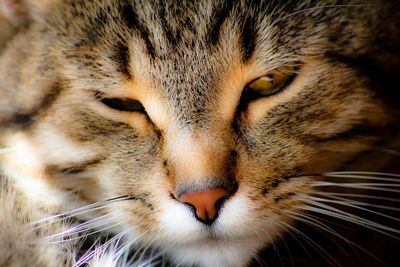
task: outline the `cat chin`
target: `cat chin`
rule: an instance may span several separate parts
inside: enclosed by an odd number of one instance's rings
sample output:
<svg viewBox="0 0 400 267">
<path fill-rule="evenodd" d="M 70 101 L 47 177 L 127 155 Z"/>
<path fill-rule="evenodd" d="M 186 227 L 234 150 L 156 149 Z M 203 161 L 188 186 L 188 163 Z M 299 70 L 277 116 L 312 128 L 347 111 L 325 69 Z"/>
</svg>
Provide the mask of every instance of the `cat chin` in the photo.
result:
<svg viewBox="0 0 400 267">
<path fill-rule="evenodd" d="M 247 266 L 249 263 L 258 252 L 261 249 L 265 246 L 265 240 L 258 238 L 259 239 L 252 238 L 247 240 L 233 241 L 211 241 L 200 244 L 187 245 L 183 246 L 175 246 L 167 250 L 167 254 L 171 257 L 173 262 L 177 265 L 191 266 L 194 265 L 204 267 L 219 266 L 224 267 Z"/>
</svg>

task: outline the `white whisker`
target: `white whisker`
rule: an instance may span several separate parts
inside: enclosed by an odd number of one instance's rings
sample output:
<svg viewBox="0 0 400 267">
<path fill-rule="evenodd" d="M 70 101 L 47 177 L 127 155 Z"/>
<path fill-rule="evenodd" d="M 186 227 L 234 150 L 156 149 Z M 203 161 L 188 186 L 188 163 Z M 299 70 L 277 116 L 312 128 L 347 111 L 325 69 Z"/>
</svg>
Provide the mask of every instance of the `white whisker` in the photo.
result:
<svg viewBox="0 0 400 267">
<path fill-rule="evenodd" d="M 345 203 L 354 205 L 359 206 L 366 206 L 370 207 L 383 209 L 387 210 L 400 211 L 400 208 L 392 207 L 385 205 L 380 205 L 363 202 L 345 198 L 339 197 L 340 196 L 327 195 L 323 193 L 314 193 L 314 194 L 322 196 L 330 197 L 330 198 L 342 201 Z M 393 217 L 394 220 L 399 220 L 400 222 L 400 219 L 396 218 Z M 368 211 L 370 210 L 365 210 Z"/>
<path fill-rule="evenodd" d="M 318 181 L 316 182 L 310 182 L 309 184 L 315 187 L 339 187 L 357 189 L 366 189 L 370 190 L 383 191 L 396 193 L 400 193 L 400 190 L 392 189 L 389 188 L 375 187 L 370 184 L 366 183 L 366 184 L 348 183 L 337 183 L 322 181 Z"/>
<path fill-rule="evenodd" d="M 73 210 L 54 215 L 35 221 L 30 223 L 30 225 L 34 225 L 43 224 L 43 226 L 61 221 L 94 211 L 103 209 L 110 205 L 114 204 L 117 202 L 129 199 L 129 197 L 124 197 L 122 198 L 114 199 L 110 200 L 102 201 L 87 205 Z M 38 228 L 43 227 L 39 225 L 40 226 L 35 226 Z M 57 220 L 52 220 L 55 219 Z"/>
<path fill-rule="evenodd" d="M 86 232 L 84 231 L 80 231 L 81 233 L 85 233 L 85 234 L 79 235 L 75 237 L 71 237 L 67 236 L 60 239 L 62 240 L 51 240 L 47 242 L 52 243 L 58 243 L 68 241 L 79 240 L 83 240 L 87 237 L 95 235 L 95 234 L 103 232 L 109 229 L 111 229 L 117 226 L 123 225 L 126 221 L 122 221 L 124 222 L 118 222 L 107 226 L 102 228 L 95 231 L 90 231 L 90 229 L 86 229 Z M 64 239 L 67 237 L 68 237 L 68 239 Z"/>
<path fill-rule="evenodd" d="M 309 199 L 314 200 L 320 203 L 323 202 L 328 203 L 332 203 L 350 207 L 361 210 L 377 215 L 390 219 L 397 221 L 400 221 L 400 219 L 395 217 L 391 216 L 378 212 L 373 211 L 365 208 L 343 202 L 344 201 L 329 200 L 321 198 L 309 197 Z M 356 216 L 354 216 L 362 220 L 366 220 L 366 219 Z M 379 224 L 377 223 L 372 221 L 368 221 L 374 224 Z M 397 232 L 400 233 L 400 231 Z"/>
<path fill-rule="evenodd" d="M 283 212 L 289 213 L 289 216 L 296 220 L 301 221 L 315 228 L 323 231 L 338 237 L 339 238 L 345 241 L 347 244 L 352 245 L 352 242 L 347 239 L 334 230 L 326 224 L 322 223 L 321 221 L 314 218 L 313 216 L 286 210 Z M 334 242 L 337 247 L 341 250 L 343 254 L 348 255 L 346 256 L 351 257 L 337 242 Z"/>
<path fill-rule="evenodd" d="M 400 230 L 395 229 L 364 218 L 355 215 L 347 212 L 345 212 L 331 206 L 321 203 L 307 199 L 302 200 L 314 206 L 305 205 L 303 206 L 298 206 L 298 208 L 326 215 L 337 218 L 354 223 L 375 231 L 386 235 L 396 239 L 400 240 L 400 238 L 392 234 L 388 233 L 389 232 L 400 234 Z"/>
<path fill-rule="evenodd" d="M 146 256 L 147 251 L 150 249 L 153 251 L 154 249 L 152 246 L 155 240 L 155 236 L 145 247 L 143 247 L 136 252 L 133 258 L 136 258 L 137 253 L 141 253 L 139 257 L 136 261 L 141 264 L 138 266 L 145 266 L 147 265 L 142 263 L 142 262 Z M 150 254 L 150 257 L 152 253 L 153 253 L 152 251 Z"/>
<path fill-rule="evenodd" d="M 289 256 L 289 258 L 292 264 L 292 266 L 295 266 L 293 258 L 289 248 L 285 240 L 279 232 L 278 231 L 278 236 L 279 238 L 282 242 Z M 278 248 L 277 250 L 277 254 L 278 253 L 280 252 L 278 252 Z M 280 257 L 279 254 L 277 255 L 279 256 L 277 257 Z M 280 265 L 283 266 L 283 264 Z"/>
<path fill-rule="evenodd" d="M 98 217 L 91 220 L 85 222 L 76 226 L 72 226 L 72 227 L 66 230 L 50 236 L 48 236 L 44 239 L 49 240 L 54 239 L 58 237 L 63 237 L 63 238 L 70 235 L 73 235 L 88 231 L 89 230 L 96 227 L 97 228 L 108 224 L 113 221 L 109 220 L 111 219 L 106 220 L 102 220 L 111 217 L 110 215 L 103 215 L 105 216 Z M 98 224 L 94 224 L 98 221 L 102 222 Z"/>
<path fill-rule="evenodd" d="M 123 244 L 120 248 L 118 248 L 115 254 L 116 256 L 116 258 L 122 258 L 120 257 L 124 256 L 123 262 L 127 262 L 128 260 L 128 256 L 129 248 L 133 246 L 143 235 L 147 233 L 148 232 L 144 232 L 139 235 L 135 236 L 135 238 L 131 239 L 129 239 L 127 243 Z M 127 230 L 127 234 L 129 233 Z"/>
<path fill-rule="evenodd" d="M 110 246 L 113 242 L 118 240 L 126 233 L 122 232 L 113 237 L 109 240 L 99 246 L 97 246 L 94 250 L 90 251 L 90 250 L 86 253 L 75 263 L 74 267 L 78 267 L 88 263 L 89 261 L 93 259 L 94 256 L 101 254 L 100 252 L 104 251 L 105 248 Z M 92 247 L 96 245 L 94 243 L 94 245 Z"/>
<path fill-rule="evenodd" d="M 277 256 L 280 262 L 280 265 L 283 266 L 283 263 L 278 249 L 275 243 L 273 238 L 271 237 L 271 233 L 267 231 L 263 231 L 263 232 L 266 236 L 268 238 L 268 242 L 272 247 L 276 256 Z"/>
<path fill-rule="evenodd" d="M 341 178 L 358 179 L 373 180 L 384 181 L 399 182 L 399 179 L 394 179 L 396 178 L 400 178 L 400 175 L 396 174 L 387 173 L 373 172 L 327 172 L 329 173 L 324 173 L 324 176 Z M 378 176 L 385 176 L 383 177 L 376 177 Z"/>
<path fill-rule="evenodd" d="M 376 150 L 387 153 L 388 154 L 399 156 L 400 156 L 400 152 L 396 150 L 390 149 L 379 148 L 375 148 L 375 150 Z"/>
<path fill-rule="evenodd" d="M 296 233 L 305 240 L 317 251 L 321 252 L 326 258 L 325 260 L 331 265 L 334 266 L 341 266 L 330 254 L 314 241 L 309 237 L 299 230 L 289 224 L 286 223 L 281 221 L 281 223 L 285 225 L 286 227 L 290 229 Z"/>
<path fill-rule="evenodd" d="M 284 229 L 284 231 L 288 233 L 303 249 L 309 257 L 311 260 L 312 258 L 312 256 L 311 255 L 300 240 L 293 234 L 292 233 L 289 229 L 282 225 L 280 224 L 283 223 L 279 221 L 274 222 L 279 226 Z"/>
<path fill-rule="evenodd" d="M 323 223 L 316 217 L 311 215 L 307 215 L 300 213 L 284 210 L 284 212 L 292 214 L 291 217 L 294 219 L 301 221 L 323 231 L 325 231 L 339 238 L 347 243 L 351 248 L 355 247 L 359 249 L 363 252 L 370 256 L 384 265 L 384 262 L 375 255 L 370 252 L 364 248 L 350 240 L 344 237 L 340 234 L 327 225 Z M 341 246 L 337 244 L 337 245 L 342 251 L 342 252 L 348 254 L 343 250 Z"/>
<path fill-rule="evenodd" d="M 376 196 L 372 195 L 360 194 L 342 193 L 332 192 L 328 192 L 324 191 L 323 193 L 312 193 L 315 194 L 320 194 L 326 196 L 341 196 L 357 198 L 363 198 L 380 200 L 396 202 L 400 202 L 400 199 L 391 198 Z"/>
</svg>

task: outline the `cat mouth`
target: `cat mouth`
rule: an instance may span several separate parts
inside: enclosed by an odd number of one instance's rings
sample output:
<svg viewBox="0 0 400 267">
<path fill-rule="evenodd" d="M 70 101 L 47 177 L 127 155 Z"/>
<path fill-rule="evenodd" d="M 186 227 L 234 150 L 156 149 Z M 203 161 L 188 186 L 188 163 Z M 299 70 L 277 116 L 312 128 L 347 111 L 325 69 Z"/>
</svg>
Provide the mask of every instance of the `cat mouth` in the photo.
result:
<svg viewBox="0 0 400 267">
<path fill-rule="evenodd" d="M 182 245 L 195 246 L 215 246 L 220 246 L 218 245 L 233 243 L 242 242 L 246 243 L 247 240 L 254 240 L 260 238 L 255 235 L 230 236 L 226 234 L 222 233 L 217 233 L 213 231 L 209 231 L 209 232 L 204 234 L 196 240 L 194 240 Z"/>
</svg>

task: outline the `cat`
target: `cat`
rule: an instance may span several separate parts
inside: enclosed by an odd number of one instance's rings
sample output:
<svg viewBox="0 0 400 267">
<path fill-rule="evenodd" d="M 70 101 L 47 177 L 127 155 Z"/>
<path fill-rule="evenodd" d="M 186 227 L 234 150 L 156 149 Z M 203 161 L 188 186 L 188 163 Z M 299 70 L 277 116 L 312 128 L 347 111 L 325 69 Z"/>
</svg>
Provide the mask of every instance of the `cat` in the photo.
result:
<svg viewBox="0 0 400 267">
<path fill-rule="evenodd" d="M 247 266 L 251 265 L 286 266 L 378 266 L 384 264 L 395 266 L 400 262 L 397 252 L 400 236 L 396 204 L 400 199 L 398 195 L 399 126 L 400 110 L 397 80 L 400 74 L 400 5 L 398 1 L 239 1 L 211 0 L 189 1 L 156 0 L 85 1 L 81 0 L 0 0 L 2 7 L 0 49 L 0 161 L 1 167 L 0 266 L 146 266 L 150 265 L 195 266 Z"/>
</svg>

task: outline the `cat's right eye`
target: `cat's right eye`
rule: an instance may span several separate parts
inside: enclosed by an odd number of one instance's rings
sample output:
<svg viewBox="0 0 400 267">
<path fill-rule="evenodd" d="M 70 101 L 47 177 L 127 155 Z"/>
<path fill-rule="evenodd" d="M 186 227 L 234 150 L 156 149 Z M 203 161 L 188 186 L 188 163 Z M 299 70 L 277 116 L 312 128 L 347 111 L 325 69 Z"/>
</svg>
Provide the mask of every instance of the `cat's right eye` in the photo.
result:
<svg viewBox="0 0 400 267">
<path fill-rule="evenodd" d="M 144 107 L 139 101 L 131 99 L 123 98 L 102 98 L 100 101 L 104 104 L 110 108 L 120 111 L 131 112 L 145 112 L 145 108 Z"/>
</svg>

